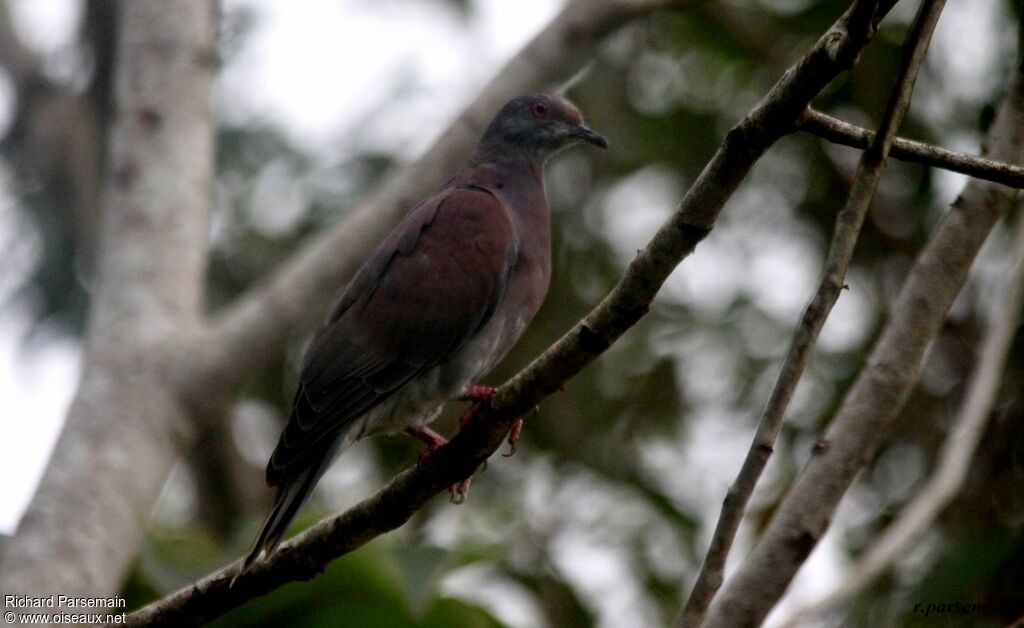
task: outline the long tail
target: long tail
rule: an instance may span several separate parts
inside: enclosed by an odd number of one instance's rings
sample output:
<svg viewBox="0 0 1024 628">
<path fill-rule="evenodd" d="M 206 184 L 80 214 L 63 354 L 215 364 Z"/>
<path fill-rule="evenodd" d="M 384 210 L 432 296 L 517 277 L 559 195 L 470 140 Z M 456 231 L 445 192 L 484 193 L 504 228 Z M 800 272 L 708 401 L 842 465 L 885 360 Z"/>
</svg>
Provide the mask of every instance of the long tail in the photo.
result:
<svg viewBox="0 0 1024 628">
<path fill-rule="evenodd" d="M 276 549 L 297 513 L 308 498 L 318 481 L 337 454 L 344 438 L 339 438 L 328 447 L 320 452 L 319 457 L 311 461 L 311 464 L 284 478 L 278 487 L 274 503 L 252 546 L 232 580 L 230 586 L 255 563 L 264 551 L 268 556 Z"/>
</svg>

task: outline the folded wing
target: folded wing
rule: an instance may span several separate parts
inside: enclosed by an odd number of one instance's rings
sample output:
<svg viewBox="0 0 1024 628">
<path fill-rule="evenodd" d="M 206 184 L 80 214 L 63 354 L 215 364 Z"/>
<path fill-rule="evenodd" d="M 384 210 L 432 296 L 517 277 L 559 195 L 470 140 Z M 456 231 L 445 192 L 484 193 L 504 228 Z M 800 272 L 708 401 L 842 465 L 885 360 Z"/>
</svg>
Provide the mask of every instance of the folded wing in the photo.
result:
<svg viewBox="0 0 1024 628">
<path fill-rule="evenodd" d="M 275 487 L 291 472 L 301 470 L 309 460 L 351 427 L 355 420 L 392 396 L 403 384 L 453 355 L 488 322 L 504 296 L 509 274 L 516 258 L 516 243 L 508 211 L 494 195 L 482 188 L 470 186 L 444 190 L 415 208 L 374 252 L 349 285 L 325 326 L 318 332 L 307 351 L 291 417 L 267 468 L 267 482 Z"/>
</svg>

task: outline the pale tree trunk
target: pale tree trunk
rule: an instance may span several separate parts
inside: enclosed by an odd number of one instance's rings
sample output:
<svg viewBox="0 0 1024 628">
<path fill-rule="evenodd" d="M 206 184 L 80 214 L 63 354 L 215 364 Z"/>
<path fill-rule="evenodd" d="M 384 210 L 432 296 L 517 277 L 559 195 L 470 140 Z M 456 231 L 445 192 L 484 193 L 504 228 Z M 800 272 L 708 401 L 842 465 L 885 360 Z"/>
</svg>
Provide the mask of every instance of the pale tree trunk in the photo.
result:
<svg viewBox="0 0 1024 628">
<path fill-rule="evenodd" d="M 136 0 L 122 3 L 115 87 L 116 112 L 109 147 L 109 168 L 105 180 L 99 278 L 87 328 L 82 381 L 42 482 L 6 551 L 0 574 L 1 591 L 29 595 L 114 595 L 119 589 L 145 531 L 145 520 L 176 457 L 176 432 L 187 425 L 186 415 L 166 382 L 170 354 L 179 337 L 194 330 L 200 316 L 213 166 L 211 88 L 215 65 L 215 5 L 211 2 L 195 0 Z"/>
<path fill-rule="evenodd" d="M 200 316 L 201 287 L 206 257 L 206 230 L 213 164 L 213 128 L 209 93 L 214 71 L 215 0 L 131 0 L 120 5 L 116 109 L 106 193 L 100 289 L 93 297 L 82 382 L 45 476 L 0 565 L 0 591 L 32 595 L 61 594 L 100 595 L 116 593 L 145 533 L 145 522 L 180 448 L 195 443 L 197 425 L 220 417 L 212 410 L 228 400 L 237 386 L 279 352 L 288 336 L 313 325 L 368 245 L 392 226 L 414 198 L 438 184 L 453 164 L 465 158 L 474 138 L 498 105 L 518 93 L 541 89 L 577 70 L 604 35 L 633 18 L 689 0 L 574 0 L 506 66 L 423 158 L 396 172 L 381 192 L 324 235 L 307 244 L 266 283 L 248 293 L 206 328 Z"/>
<path fill-rule="evenodd" d="M 784 592 L 799 569 L 828 528 L 837 505 L 863 465 L 869 461 L 893 425 L 913 389 L 929 347 L 938 334 L 947 313 L 965 281 L 972 262 L 999 218 L 1007 213 L 1017 197 L 1019 190 L 974 179 L 970 180 L 917 259 L 903 287 L 895 309 L 862 370 L 843 401 L 824 436 L 813 449 L 812 456 L 757 543 L 716 600 L 704 624 L 707 628 L 729 628 L 760 625 Z M 1001 161 L 1019 164 L 1024 158 L 1024 61 L 1022 57 L 988 133 L 986 155 Z"/>
</svg>

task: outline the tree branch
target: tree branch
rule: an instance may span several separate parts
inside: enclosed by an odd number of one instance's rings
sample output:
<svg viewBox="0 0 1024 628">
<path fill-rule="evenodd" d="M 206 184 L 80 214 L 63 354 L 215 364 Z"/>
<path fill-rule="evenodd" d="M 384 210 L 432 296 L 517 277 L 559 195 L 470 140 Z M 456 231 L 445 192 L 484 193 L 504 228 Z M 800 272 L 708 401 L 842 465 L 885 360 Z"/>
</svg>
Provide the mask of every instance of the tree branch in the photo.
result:
<svg viewBox="0 0 1024 628">
<path fill-rule="evenodd" d="M 668 221 L 631 263 L 619 283 L 593 311 L 515 377 L 497 389 L 490 405 L 483 406 L 480 416 L 425 462 L 396 476 L 382 490 L 339 516 L 322 521 L 289 541 L 265 561 L 259 562 L 228 587 L 239 563 L 228 566 L 183 589 L 128 615 L 129 625 L 184 626 L 204 622 L 288 582 L 313 577 L 332 560 L 403 524 L 424 503 L 449 485 L 471 473 L 497 449 L 515 418 L 524 415 L 598 356 L 647 312 L 649 305 L 669 274 L 709 231 L 725 203 L 759 157 L 778 139 L 792 130 L 809 103 L 838 73 L 851 66 L 872 36 L 884 10 L 865 12 L 861 0 L 857 1 L 776 84 L 760 104 L 731 131 Z"/>
<path fill-rule="evenodd" d="M 210 90 L 215 63 L 213 2 L 152 0 L 124 3 L 118 29 L 117 120 L 110 143 L 113 154 L 106 186 L 106 221 L 98 291 L 90 315 L 83 380 L 41 486 L 7 549 L 0 585 L 5 592 L 109 595 L 116 592 L 141 540 L 147 516 L 178 453 L 178 445 L 195 441 L 194 418 L 227 396 L 230 386 L 260 367 L 259 355 L 280 347 L 292 326 L 321 314 L 342 269 L 353 264 L 374 230 L 380 234 L 417 193 L 435 184 L 469 148 L 472 137 L 509 91 L 534 88 L 554 79 L 592 50 L 601 35 L 632 17 L 687 0 L 575 0 L 551 27 L 528 45 L 416 166 L 402 171 L 378 197 L 296 259 L 272 281 L 227 312 L 208 339 L 221 339 L 231 353 L 219 353 L 221 371 L 205 369 L 213 345 L 194 340 L 202 335 L 200 318 L 213 162 Z M 209 396 L 188 395 L 182 381 L 199 381 L 210 376 Z"/>
<path fill-rule="evenodd" d="M 430 192 L 466 159 L 490 118 L 505 102 L 519 94 L 549 87 L 580 67 L 603 37 L 626 22 L 660 8 L 683 5 L 691 0 L 572 0 L 552 22 L 507 63 L 454 122 L 421 157 L 389 176 L 377 193 L 356 205 L 339 223 L 317 235 L 258 286 L 251 289 L 214 318 L 209 329 L 198 338 L 179 366 L 180 379 L 189 398 L 199 401 L 232 390 L 276 356 L 292 334 L 319 324 L 337 293 L 324 287 L 342 286 L 372 249 L 419 199 Z"/>
<path fill-rule="evenodd" d="M 843 401 L 826 434 L 812 450 L 812 456 L 750 555 L 729 581 L 711 609 L 705 626 L 716 628 L 759 625 L 788 586 L 790 581 L 827 529 L 835 507 L 863 464 L 871 457 L 894 423 L 916 382 L 924 356 L 967 276 L 971 263 L 999 217 L 1007 212 L 1016 197 L 1016 190 L 972 178 L 912 267 L 893 313 L 864 367 Z M 1024 66 L 1018 65 L 1010 88 L 1006 91 L 989 134 L 987 154 L 1000 161 L 1015 162 L 1024 158 Z"/>
<path fill-rule="evenodd" d="M 897 137 L 894 141 L 889 156 L 902 160 L 919 163 L 1018 188 L 1024 188 L 1024 166 L 1009 164 L 942 148 L 929 144 Z M 831 142 L 855 148 L 866 149 L 874 139 L 873 132 L 809 108 L 799 123 L 799 129 Z"/>
<path fill-rule="evenodd" d="M 723 581 L 726 561 L 750 498 L 771 455 L 790 401 L 810 357 L 816 340 L 844 285 L 846 273 L 863 223 L 886 165 L 888 154 L 897 130 L 908 110 L 914 85 L 945 0 L 924 0 L 907 36 L 902 62 L 878 132 L 862 156 L 845 206 L 838 215 L 823 274 L 813 299 L 805 310 L 738 476 L 728 491 L 706 556 L 688 599 L 673 623 L 678 628 L 699 628 L 706 612 Z"/>
<path fill-rule="evenodd" d="M 206 259 L 207 213 L 212 189 L 213 127 L 210 97 L 214 62 L 214 12 L 211 3 L 188 0 L 140 0 L 123 4 L 115 92 L 117 111 L 110 140 L 109 171 L 106 176 L 99 280 L 86 333 L 83 377 L 64 427 L 40 485 L 4 555 L 0 591 L 33 595 L 109 595 L 118 591 L 144 532 L 144 522 L 174 460 L 173 430 L 183 424 L 180 409 L 166 383 L 165 347 L 199 322 Z"/>
<path fill-rule="evenodd" d="M 848 573 L 841 587 L 817 604 L 795 615 L 791 625 L 825 614 L 852 599 L 907 553 L 912 546 L 928 529 L 939 514 L 959 492 L 967 476 L 970 463 L 980 442 L 996 399 L 1007 356 L 1022 316 L 1021 305 L 1024 300 L 1024 220 L 1018 220 L 1012 250 L 1015 254 L 1010 262 L 1000 298 L 994 305 L 989 328 L 983 341 L 978 364 L 956 421 L 949 431 L 940 453 L 937 467 L 921 491 L 862 555 Z"/>
</svg>

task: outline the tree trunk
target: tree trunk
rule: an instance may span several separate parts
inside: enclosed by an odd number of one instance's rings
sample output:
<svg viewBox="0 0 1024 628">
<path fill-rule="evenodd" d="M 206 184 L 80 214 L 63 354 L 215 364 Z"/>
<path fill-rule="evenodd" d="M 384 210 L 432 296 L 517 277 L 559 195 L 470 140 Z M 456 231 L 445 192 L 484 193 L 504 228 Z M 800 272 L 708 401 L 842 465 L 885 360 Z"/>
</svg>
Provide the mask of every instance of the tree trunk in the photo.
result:
<svg viewBox="0 0 1024 628">
<path fill-rule="evenodd" d="M 947 313 L 965 281 L 972 262 L 999 218 L 1006 214 L 1019 194 L 1016 189 L 972 178 L 917 259 L 903 287 L 895 310 L 865 365 L 843 401 L 824 437 L 815 445 L 811 457 L 750 554 L 733 575 L 713 605 L 704 625 L 708 628 L 728 628 L 760 625 L 784 592 L 799 569 L 828 528 L 837 505 L 861 468 L 873 455 L 893 425 L 915 385 L 928 349 L 940 330 Z M 1017 67 L 988 134 L 986 154 L 993 159 L 1018 164 L 1024 157 L 1024 60 Z"/>
<path fill-rule="evenodd" d="M 98 285 L 87 329 L 82 380 L 45 475 L 4 556 L 0 577 L 2 592 L 29 595 L 111 595 L 117 592 L 142 540 L 147 517 L 176 457 L 176 434 L 187 425 L 186 415 L 166 380 L 171 348 L 179 337 L 194 331 L 200 316 L 213 166 L 211 88 L 215 62 L 215 12 L 213 2 L 190 0 L 135 0 L 122 3 L 114 100 L 116 110 L 109 146 L 109 167 L 105 179 Z"/>
</svg>

